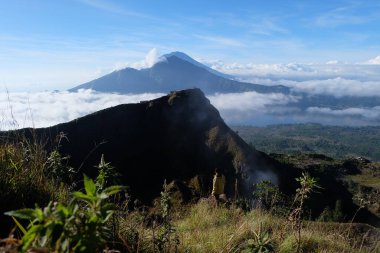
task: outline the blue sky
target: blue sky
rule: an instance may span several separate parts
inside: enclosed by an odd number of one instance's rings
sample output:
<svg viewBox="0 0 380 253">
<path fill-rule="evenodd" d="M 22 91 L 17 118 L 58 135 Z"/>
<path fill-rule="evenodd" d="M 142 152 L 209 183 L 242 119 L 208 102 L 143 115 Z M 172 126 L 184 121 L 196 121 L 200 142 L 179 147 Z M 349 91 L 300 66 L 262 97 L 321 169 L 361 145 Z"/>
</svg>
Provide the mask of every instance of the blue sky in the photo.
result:
<svg viewBox="0 0 380 253">
<path fill-rule="evenodd" d="M 359 1 L 347 0 L 316 1 L 312 0 L 298 1 L 293 0 L 243 1 L 149 1 L 105 0 L 15 0 L 2 2 L 0 6 L 0 87 L 13 91 L 67 89 L 119 68 L 141 60 L 152 48 L 156 48 L 161 54 L 173 51 L 182 51 L 197 59 L 202 59 L 206 62 L 219 60 L 227 64 L 268 64 L 269 70 L 278 64 L 298 63 L 303 64 L 322 64 L 331 61 L 347 64 L 366 63 L 371 61 L 377 63 L 376 57 L 380 55 L 380 2 L 376 0 Z"/>
</svg>

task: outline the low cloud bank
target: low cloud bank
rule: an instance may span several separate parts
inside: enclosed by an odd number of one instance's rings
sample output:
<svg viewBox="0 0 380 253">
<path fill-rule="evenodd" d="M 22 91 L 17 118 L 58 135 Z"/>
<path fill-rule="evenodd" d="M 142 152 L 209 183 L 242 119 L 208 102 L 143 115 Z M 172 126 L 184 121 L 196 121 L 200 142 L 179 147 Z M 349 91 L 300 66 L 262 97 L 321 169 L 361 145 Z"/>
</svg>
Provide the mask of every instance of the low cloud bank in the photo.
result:
<svg viewBox="0 0 380 253">
<path fill-rule="evenodd" d="M 262 125 L 271 124 L 279 121 L 283 121 L 286 119 L 278 119 L 283 115 L 287 115 L 298 110 L 287 105 L 293 102 L 297 102 L 299 98 L 291 95 L 286 95 L 278 93 L 264 94 L 253 92 L 244 92 L 242 93 L 218 94 L 208 96 L 210 101 L 219 111 L 222 117 L 227 123 L 238 124 L 249 124 Z"/>
<path fill-rule="evenodd" d="M 280 64 L 251 64 L 225 63 L 222 61 L 202 61 L 207 65 L 216 70 L 235 76 L 237 80 L 254 83 L 268 85 L 283 85 L 291 87 L 295 92 L 305 92 L 311 94 L 316 94 L 331 95 L 336 97 L 349 96 L 361 97 L 376 96 L 380 96 L 380 55 L 363 63 L 343 63 L 335 60 L 322 64 L 313 63 L 305 64 L 296 63 Z"/>
<path fill-rule="evenodd" d="M 69 121 L 94 112 L 103 109 L 121 104 L 130 103 L 137 103 L 141 101 L 153 99 L 165 95 L 160 93 L 153 94 L 151 93 L 126 95 L 100 93 L 89 90 L 80 90 L 74 93 L 66 92 L 44 92 L 22 93 L 0 93 L 0 130 L 28 127 L 45 127 Z"/>
<path fill-rule="evenodd" d="M 380 125 L 380 106 L 369 108 L 356 108 L 334 109 L 326 107 L 310 107 L 302 110 L 294 105 L 300 98 L 296 96 L 275 93 L 269 94 L 262 94 L 254 92 L 245 92 L 230 94 L 216 94 L 208 96 L 211 102 L 219 111 L 222 117 L 227 123 L 236 125 L 249 124 L 260 126 L 271 124 L 298 123 L 305 123 L 309 122 L 325 124 L 357 126 L 366 125 Z M 137 103 L 141 101 L 150 100 L 165 95 L 160 93 L 153 94 L 149 93 L 128 95 L 100 93 L 89 90 L 81 90 L 75 93 L 65 92 L 45 92 L 23 93 L 0 93 L 0 130 L 16 129 L 26 127 L 45 127 L 69 121 L 102 109 L 126 103 Z"/>
</svg>

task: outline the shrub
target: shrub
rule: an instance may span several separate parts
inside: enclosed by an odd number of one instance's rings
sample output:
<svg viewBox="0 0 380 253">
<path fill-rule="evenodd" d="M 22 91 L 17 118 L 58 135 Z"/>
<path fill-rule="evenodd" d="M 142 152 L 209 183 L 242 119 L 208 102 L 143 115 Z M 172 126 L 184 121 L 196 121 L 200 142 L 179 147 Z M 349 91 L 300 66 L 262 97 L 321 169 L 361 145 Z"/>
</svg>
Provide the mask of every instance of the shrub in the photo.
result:
<svg viewBox="0 0 380 253">
<path fill-rule="evenodd" d="M 107 201 L 109 197 L 116 194 L 121 191 L 124 187 L 120 186 L 113 186 L 100 190 L 92 179 L 84 176 L 84 181 L 85 193 L 81 192 L 74 192 L 72 201 L 68 205 L 50 202 L 45 208 L 23 209 L 8 212 L 5 214 L 18 218 L 30 220 L 31 222 L 21 240 L 22 252 L 25 252 L 30 246 L 47 248 L 49 251 L 62 252 L 97 252 L 103 248 L 107 239 L 108 231 L 107 222 L 113 214 L 115 210 L 115 206 Z"/>
<path fill-rule="evenodd" d="M 254 234 L 253 238 L 248 240 L 246 248 L 243 252 L 258 253 L 267 253 L 274 252 L 274 247 L 271 240 L 269 236 L 269 232 L 265 230 L 263 230 L 261 222 L 259 228 L 257 231 L 253 231 Z"/>
</svg>

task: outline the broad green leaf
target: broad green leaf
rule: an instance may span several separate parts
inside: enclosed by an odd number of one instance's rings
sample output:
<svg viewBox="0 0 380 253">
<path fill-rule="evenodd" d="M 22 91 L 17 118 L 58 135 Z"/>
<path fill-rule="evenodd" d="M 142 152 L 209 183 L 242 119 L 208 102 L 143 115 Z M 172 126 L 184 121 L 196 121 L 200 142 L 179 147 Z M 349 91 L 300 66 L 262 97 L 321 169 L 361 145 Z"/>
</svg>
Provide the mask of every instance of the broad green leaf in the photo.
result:
<svg viewBox="0 0 380 253">
<path fill-rule="evenodd" d="M 96 196 L 90 196 L 85 194 L 81 192 L 73 192 L 73 197 L 77 199 L 82 200 L 90 204 L 92 204 L 95 200 L 96 202 Z"/>
<path fill-rule="evenodd" d="M 44 219 L 44 215 L 47 215 L 47 209 L 44 213 L 42 210 L 42 209 L 37 207 L 36 209 L 35 207 L 35 215 L 38 220 L 42 220 Z M 49 208 L 50 206 L 51 201 L 48 206 Z"/>
<path fill-rule="evenodd" d="M 113 195 L 118 193 L 126 188 L 125 186 L 115 185 L 116 186 L 112 186 L 105 188 L 107 189 L 104 189 L 103 193 L 105 193 L 109 196 Z"/>
<path fill-rule="evenodd" d="M 87 195 L 94 196 L 96 192 L 96 186 L 93 180 L 85 175 L 84 176 L 84 182 L 85 190 L 87 194 Z"/>
<path fill-rule="evenodd" d="M 41 228 L 41 226 L 39 225 L 35 225 L 31 227 L 23 237 L 22 239 L 22 243 L 23 247 L 22 248 L 22 252 L 24 252 L 28 249 L 30 245 L 35 239 L 38 233 L 38 232 Z"/>
</svg>

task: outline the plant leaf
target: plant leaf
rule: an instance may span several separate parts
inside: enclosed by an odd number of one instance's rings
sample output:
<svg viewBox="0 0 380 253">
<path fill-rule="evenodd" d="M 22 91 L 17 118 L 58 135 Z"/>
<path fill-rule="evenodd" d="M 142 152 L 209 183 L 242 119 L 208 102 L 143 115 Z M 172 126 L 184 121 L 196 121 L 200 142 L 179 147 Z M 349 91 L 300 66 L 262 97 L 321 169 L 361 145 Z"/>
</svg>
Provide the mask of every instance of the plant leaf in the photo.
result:
<svg viewBox="0 0 380 253">
<path fill-rule="evenodd" d="M 85 175 L 84 176 L 84 182 L 85 190 L 87 194 L 87 195 L 94 196 L 96 192 L 96 186 L 93 180 Z"/>
<path fill-rule="evenodd" d="M 5 215 L 19 217 L 17 218 L 33 220 L 35 217 L 35 211 L 34 209 L 26 208 L 24 209 L 18 209 L 20 210 L 6 212 Z"/>
<path fill-rule="evenodd" d="M 21 224 L 14 216 L 11 216 L 14 221 L 19 229 L 22 231 L 22 232 L 24 236 L 27 232 L 27 231 Z"/>
<path fill-rule="evenodd" d="M 73 192 L 73 197 L 80 200 L 84 201 L 90 204 L 92 204 L 96 199 L 96 197 L 94 196 L 90 196 L 85 194 L 81 192 Z"/>
<path fill-rule="evenodd" d="M 127 187 L 119 185 L 114 185 L 116 186 L 112 186 L 105 188 L 107 189 L 104 189 L 103 193 L 105 193 L 109 196 L 116 194 L 121 191 L 125 189 Z"/>
</svg>

